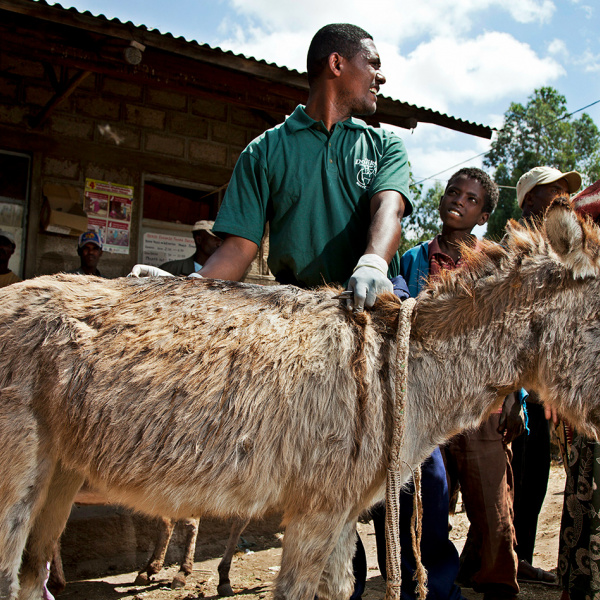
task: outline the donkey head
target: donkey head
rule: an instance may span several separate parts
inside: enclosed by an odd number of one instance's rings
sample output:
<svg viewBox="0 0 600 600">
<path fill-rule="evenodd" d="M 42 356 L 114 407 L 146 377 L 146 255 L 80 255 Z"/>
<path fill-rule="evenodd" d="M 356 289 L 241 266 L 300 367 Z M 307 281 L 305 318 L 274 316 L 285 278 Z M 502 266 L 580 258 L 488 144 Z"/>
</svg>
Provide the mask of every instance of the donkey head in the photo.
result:
<svg viewBox="0 0 600 600">
<path fill-rule="evenodd" d="M 538 392 L 544 401 L 555 406 L 565 419 L 585 434 L 600 438 L 600 229 L 588 218 L 583 218 L 575 213 L 568 202 L 562 201 L 550 206 L 539 234 L 522 226 L 511 224 L 509 234 L 517 246 L 526 247 L 532 265 L 538 264 L 541 275 L 532 282 L 532 287 L 537 289 L 536 308 L 532 309 L 531 331 L 538 331 L 539 352 L 536 365 Z"/>
<path fill-rule="evenodd" d="M 578 216 L 567 202 L 560 202 L 550 206 L 546 214 L 545 225 L 546 236 L 552 248 L 562 263 L 571 271 L 573 278 L 578 279 L 600 276 L 600 230 L 594 225 L 592 221 Z"/>
</svg>

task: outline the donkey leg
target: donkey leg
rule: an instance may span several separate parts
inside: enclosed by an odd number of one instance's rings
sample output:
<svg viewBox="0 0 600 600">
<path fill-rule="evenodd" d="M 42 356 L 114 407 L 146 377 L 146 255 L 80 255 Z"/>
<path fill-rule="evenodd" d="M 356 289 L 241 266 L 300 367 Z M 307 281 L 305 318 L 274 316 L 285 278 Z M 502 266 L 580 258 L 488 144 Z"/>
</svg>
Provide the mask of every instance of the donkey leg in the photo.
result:
<svg viewBox="0 0 600 600">
<path fill-rule="evenodd" d="M 52 594 L 57 594 L 63 591 L 66 586 L 66 579 L 64 573 L 61 555 L 60 539 L 54 546 L 49 579 L 47 583 L 47 587 Z"/>
<path fill-rule="evenodd" d="M 59 462 L 53 472 L 45 502 L 37 514 L 29 535 L 20 573 L 20 580 L 21 586 L 19 600 L 38 600 L 42 597 L 45 582 L 48 576 L 48 566 L 54 554 L 54 550 L 68 519 L 74 498 L 84 481 L 83 476 L 76 472 L 65 468 Z"/>
<path fill-rule="evenodd" d="M 184 555 L 180 570 L 171 583 L 171 588 L 176 589 L 183 588 L 185 585 L 187 576 L 191 574 L 193 567 L 198 529 L 198 519 L 189 518 L 184 521 L 184 527 L 186 531 L 186 538 Z"/>
<path fill-rule="evenodd" d="M 219 582 L 217 589 L 219 596 L 233 596 L 234 593 L 231 587 L 229 575 L 231 566 L 232 558 L 234 554 L 241 534 L 248 524 L 250 519 L 243 519 L 239 518 L 234 520 L 232 524 L 228 541 L 224 554 L 218 566 Z"/>
<path fill-rule="evenodd" d="M 173 531 L 176 522 L 167 517 L 159 517 L 158 522 L 157 535 L 154 550 L 147 565 L 139 572 L 134 583 L 137 585 L 147 585 L 151 577 L 159 572 L 163 566 L 167 550 Z"/>
<path fill-rule="evenodd" d="M 352 520 L 345 523 L 335 546 L 323 570 L 319 584 L 317 595 L 319 599 L 349 599 L 353 592 L 354 581 L 353 566 L 353 559 L 356 548 L 356 542 L 357 538 L 356 529 L 356 520 Z"/>
<path fill-rule="evenodd" d="M 45 458 L 40 439 L 38 423 L 27 407 L 27 403 L 13 387 L 0 390 L 0 583 L 0 600 L 17 599 L 19 591 L 19 571 L 28 536 L 37 512 L 44 501 L 54 465 L 51 459 Z M 37 600 L 42 596 L 40 591 Z"/>
<path fill-rule="evenodd" d="M 280 572 L 276 581 L 274 600 L 314 600 L 324 568 L 346 524 L 347 514 L 314 513 L 309 515 L 295 515 L 288 520 L 285 531 Z M 319 596 L 319 600 L 348 600 L 352 591 L 352 577 L 350 576 L 346 584 L 338 586 L 345 591 L 337 593 L 329 586 L 324 586 L 325 593 L 335 593 L 324 597 Z"/>
</svg>

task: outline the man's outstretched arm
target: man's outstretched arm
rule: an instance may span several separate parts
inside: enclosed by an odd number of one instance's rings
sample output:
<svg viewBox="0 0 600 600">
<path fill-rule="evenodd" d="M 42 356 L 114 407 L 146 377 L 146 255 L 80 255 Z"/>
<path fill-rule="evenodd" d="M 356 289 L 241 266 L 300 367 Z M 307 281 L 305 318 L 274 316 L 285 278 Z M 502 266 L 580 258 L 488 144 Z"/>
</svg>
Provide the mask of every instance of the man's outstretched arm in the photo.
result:
<svg viewBox="0 0 600 600">
<path fill-rule="evenodd" d="M 367 246 L 363 255 L 359 260 L 348 283 L 348 289 L 354 292 L 353 309 L 361 312 L 364 306 L 370 307 L 374 304 L 376 296 L 383 291 L 392 291 L 393 287 L 387 276 L 389 263 L 398 249 L 401 238 L 401 226 L 400 222 L 404 214 L 405 206 L 405 200 L 399 192 L 391 190 L 385 190 L 375 194 L 371 200 L 371 224 L 369 229 Z"/>
<path fill-rule="evenodd" d="M 202 277 L 207 278 L 230 280 L 239 281 L 245 274 L 258 251 L 258 247 L 256 243 L 241 237 L 231 235 L 226 237 L 223 243 L 208 259 L 202 269 L 198 272 Z"/>
</svg>

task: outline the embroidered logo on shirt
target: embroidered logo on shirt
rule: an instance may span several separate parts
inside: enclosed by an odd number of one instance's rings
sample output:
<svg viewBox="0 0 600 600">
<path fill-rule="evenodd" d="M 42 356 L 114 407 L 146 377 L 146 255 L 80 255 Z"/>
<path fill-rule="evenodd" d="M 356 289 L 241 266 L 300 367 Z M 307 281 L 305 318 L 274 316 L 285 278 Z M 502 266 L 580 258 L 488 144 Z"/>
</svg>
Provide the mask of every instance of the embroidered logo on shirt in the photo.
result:
<svg viewBox="0 0 600 600">
<path fill-rule="evenodd" d="M 355 159 L 355 166 L 359 167 L 357 174 L 357 184 L 364 189 L 368 188 L 373 178 L 377 172 L 377 162 L 366 158 L 362 159 Z"/>
</svg>

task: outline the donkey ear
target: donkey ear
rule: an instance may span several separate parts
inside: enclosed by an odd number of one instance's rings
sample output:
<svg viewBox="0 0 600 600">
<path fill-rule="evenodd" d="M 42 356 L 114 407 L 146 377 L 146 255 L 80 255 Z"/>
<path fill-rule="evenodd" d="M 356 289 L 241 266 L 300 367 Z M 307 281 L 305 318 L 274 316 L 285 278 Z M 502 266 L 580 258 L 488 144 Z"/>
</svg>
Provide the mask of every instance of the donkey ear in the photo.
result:
<svg viewBox="0 0 600 600">
<path fill-rule="evenodd" d="M 597 228 L 592 225 L 587 224 L 580 218 L 575 213 L 568 202 L 558 202 L 551 205 L 546 214 L 545 227 L 547 238 L 552 248 L 558 255 L 561 261 L 572 271 L 575 278 L 581 278 L 600 275 L 599 261 L 600 253 L 600 248 Z"/>
</svg>

